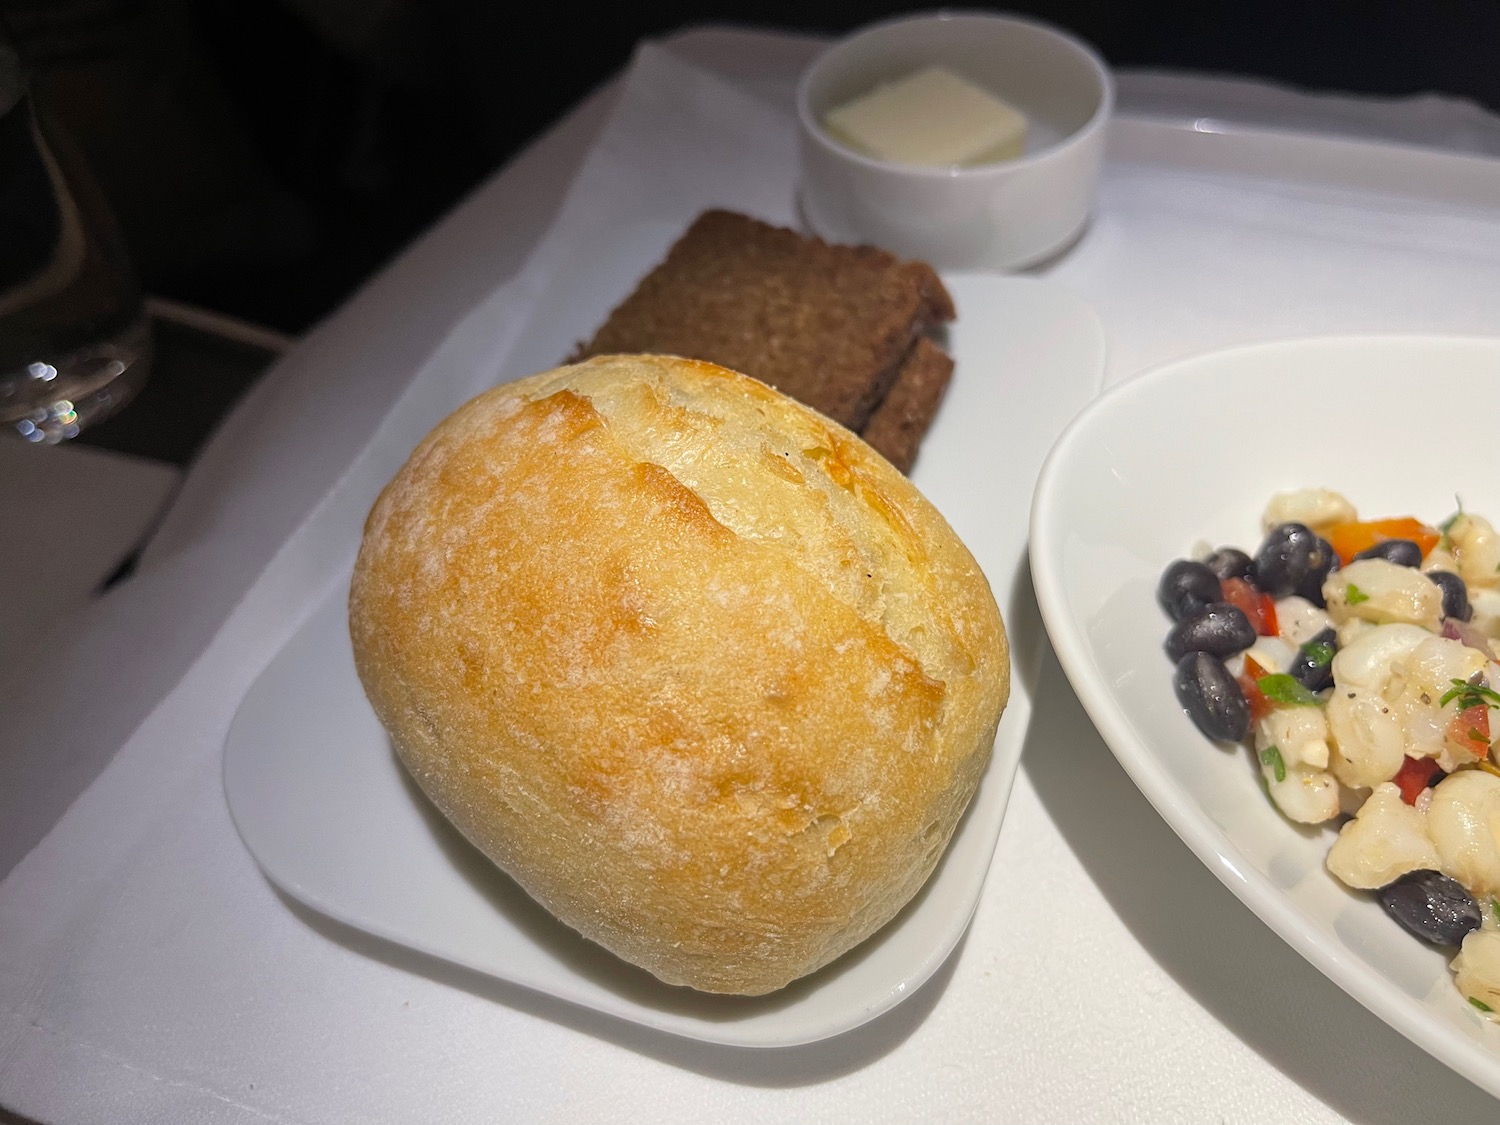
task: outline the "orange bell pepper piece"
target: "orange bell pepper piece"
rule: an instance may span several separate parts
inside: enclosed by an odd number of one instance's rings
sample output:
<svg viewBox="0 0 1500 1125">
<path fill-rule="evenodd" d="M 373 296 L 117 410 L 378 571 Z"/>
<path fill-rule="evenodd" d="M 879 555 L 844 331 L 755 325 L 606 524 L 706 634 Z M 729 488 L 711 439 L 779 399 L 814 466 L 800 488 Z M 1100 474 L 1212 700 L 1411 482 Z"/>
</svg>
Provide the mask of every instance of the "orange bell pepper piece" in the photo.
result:
<svg viewBox="0 0 1500 1125">
<path fill-rule="evenodd" d="M 1383 541 L 1393 539 L 1406 539 L 1417 543 L 1424 558 L 1440 540 L 1441 534 L 1437 529 L 1422 523 L 1413 517 L 1386 519 L 1340 523 L 1329 529 L 1326 537 L 1346 567 L 1357 554 Z"/>
</svg>

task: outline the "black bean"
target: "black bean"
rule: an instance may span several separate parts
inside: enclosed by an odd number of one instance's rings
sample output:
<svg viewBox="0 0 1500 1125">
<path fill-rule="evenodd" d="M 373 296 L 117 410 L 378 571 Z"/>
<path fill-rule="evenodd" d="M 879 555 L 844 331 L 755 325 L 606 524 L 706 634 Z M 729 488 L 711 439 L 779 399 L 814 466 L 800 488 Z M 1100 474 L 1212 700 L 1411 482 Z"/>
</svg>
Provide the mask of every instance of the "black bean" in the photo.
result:
<svg viewBox="0 0 1500 1125">
<path fill-rule="evenodd" d="M 1434 944 L 1457 946 L 1470 931 L 1479 927 L 1482 921 L 1480 909 L 1472 895 L 1457 881 L 1436 871 L 1424 869 L 1407 873 L 1378 891 L 1378 897 L 1388 913 L 1414 935 Z"/>
<path fill-rule="evenodd" d="M 1205 564 L 1221 581 L 1233 578 L 1250 579 L 1253 568 L 1253 559 L 1245 552 L 1235 547 L 1221 547 L 1204 560 Z"/>
<path fill-rule="evenodd" d="M 1405 567 L 1419 567 L 1423 556 L 1421 548 L 1416 542 L 1407 539 L 1393 538 L 1379 542 L 1355 555 L 1354 560 L 1380 559 Z"/>
<path fill-rule="evenodd" d="M 1469 601 L 1465 581 L 1458 575 L 1448 571 L 1436 570 L 1428 573 L 1428 577 L 1439 586 L 1443 593 L 1442 608 L 1442 615 L 1461 621 L 1469 621 L 1472 617 L 1472 608 Z"/>
<path fill-rule="evenodd" d="M 1158 586 L 1158 595 L 1160 602 L 1175 622 L 1206 608 L 1208 604 L 1220 601 L 1223 595 L 1219 578 L 1203 563 L 1189 560 L 1176 560 L 1167 567 Z"/>
<path fill-rule="evenodd" d="M 1221 657 L 1233 654 L 1249 647 L 1255 642 L 1256 633 L 1245 614 L 1237 607 L 1228 603 L 1216 602 L 1185 618 L 1172 628 L 1166 640 L 1166 650 L 1172 661 L 1178 661 L 1188 652 L 1205 652 Z"/>
<path fill-rule="evenodd" d="M 1248 733 L 1250 721 L 1249 706 L 1238 684 L 1220 659 L 1206 652 L 1191 652 L 1181 658 L 1174 672 L 1174 687 L 1178 701 L 1186 713 L 1204 734 L 1217 740 L 1240 741 Z"/>
<path fill-rule="evenodd" d="M 1332 657 L 1338 647 L 1334 628 L 1326 628 L 1300 646 L 1289 670 L 1292 676 L 1311 691 L 1320 692 L 1333 685 Z"/>
<path fill-rule="evenodd" d="M 1340 562 L 1336 552 L 1328 541 L 1319 536 L 1309 571 L 1299 583 L 1294 592 L 1321 608 L 1326 608 L 1326 600 L 1323 594 L 1323 586 L 1329 574 L 1339 568 Z"/>
<path fill-rule="evenodd" d="M 1323 604 L 1323 582 L 1332 564 L 1332 548 L 1302 523 L 1281 523 L 1269 531 L 1256 553 L 1256 571 L 1253 575 L 1254 583 L 1273 597 L 1284 597 L 1288 594 L 1299 594 L 1317 604 Z M 1317 597 L 1310 593 L 1311 589 L 1316 589 Z"/>
</svg>

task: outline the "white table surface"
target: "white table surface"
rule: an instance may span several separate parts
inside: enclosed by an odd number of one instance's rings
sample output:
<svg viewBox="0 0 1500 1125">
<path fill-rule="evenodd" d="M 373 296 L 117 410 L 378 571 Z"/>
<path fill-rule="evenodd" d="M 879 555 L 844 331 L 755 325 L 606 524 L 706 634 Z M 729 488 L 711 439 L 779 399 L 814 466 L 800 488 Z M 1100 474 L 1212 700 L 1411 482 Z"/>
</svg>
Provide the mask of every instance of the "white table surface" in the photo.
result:
<svg viewBox="0 0 1500 1125">
<path fill-rule="evenodd" d="M 122 561 L 147 537 L 180 482 L 180 470 L 163 462 L 108 452 L 79 444 L 41 448 L 10 441 L 0 443 L 0 577 L 0 669 L 46 643 L 55 617 L 89 602 Z"/>
<path fill-rule="evenodd" d="M 618 135 L 618 84 L 596 94 L 470 198 L 274 367 L 227 421 L 186 480 L 133 578 L 77 612 L 0 679 L 0 1018 L 0 1106 L 48 1121 L 760 1121 L 772 1117 L 814 1121 L 1378 1121 L 1495 1119 L 1496 1101 L 1408 1044 L 1305 964 L 1208 874 L 1154 814 L 1099 742 L 1052 662 L 1042 671 L 1039 708 L 988 885 L 968 938 L 934 980 L 891 1014 L 849 1035 L 792 1051 L 739 1051 L 660 1036 L 414 956 L 326 921 L 269 888 L 238 843 L 218 792 L 219 745 L 240 695 L 346 564 L 352 504 L 344 471 L 368 443 L 408 441 L 428 420 L 402 393 L 429 355 L 481 312 L 502 328 L 531 306 L 535 257 L 596 137 Z M 1042 273 L 1093 301 L 1111 337 L 1107 382 L 1188 351 L 1269 336 L 1390 328 L 1494 332 L 1487 300 L 1500 276 L 1494 205 L 1453 163 L 1440 206 L 1421 204 L 1422 156 L 1379 166 L 1393 178 L 1389 205 L 1371 217 L 1368 192 L 1336 182 L 1369 154 L 1320 141 L 1301 151 L 1306 170 L 1338 150 L 1337 175 L 1296 189 L 1254 175 L 1255 146 L 1174 176 L 1172 135 L 1142 130 L 1107 171 L 1098 218 L 1081 244 Z M 1500 154 L 1497 120 L 1463 103 L 1313 98 L 1251 84 L 1140 74 L 1121 78 L 1121 107 L 1197 121 L 1209 139 L 1223 120 Z M 790 216 L 788 89 L 815 44 L 791 37 L 725 31 L 676 37 L 670 50 L 694 65 L 681 95 L 735 105 L 750 137 L 778 156 L 736 197 L 773 218 Z M 647 190 L 650 161 L 641 158 L 625 192 Z M 1452 281 L 1456 261 L 1481 286 L 1468 297 Z M 1225 206 L 1246 221 L 1225 230 Z"/>
</svg>

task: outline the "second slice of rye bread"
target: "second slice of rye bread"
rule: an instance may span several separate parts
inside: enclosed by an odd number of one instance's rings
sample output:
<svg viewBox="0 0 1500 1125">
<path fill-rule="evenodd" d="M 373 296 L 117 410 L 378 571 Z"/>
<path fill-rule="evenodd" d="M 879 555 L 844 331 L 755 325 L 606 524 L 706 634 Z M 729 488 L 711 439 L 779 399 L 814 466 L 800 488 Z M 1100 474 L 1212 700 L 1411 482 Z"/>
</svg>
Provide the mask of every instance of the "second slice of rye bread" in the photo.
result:
<svg viewBox="0 0 1500 1125">
<path fill-rule="evenodd" d="M 606 353 L 655 352 L 708 360 L 758 378 L 856 432 L 862 432 L 899 378 L 916 378 L 897 426 L 894 418 L 879 428 L 900 438 L 887 447 L 871 442 L 900 468 L 907 468 L 947 381 L 947 371 L 934 377 L 935 352 L 951 371 L 951 362 L 929 341 L 919 353 L 913 347 L 937 326 L 955 316 L 951 299 L 933 269 L 922 262 L 905 262 L 878 248 L 832 245 L 728 211 L 716 210 L 703 213 L 596 333 L 569 358 L 573 361 Z"/>
<path fill-rule="evenodd" d="M 875 410 L 860 435 L 903 473 L 909 472 L 916 458 L 919 446 L 948 386 L 955 362 L 929 339 L 921 338 L 910 350 L 891 389 Z"/>
</svg>

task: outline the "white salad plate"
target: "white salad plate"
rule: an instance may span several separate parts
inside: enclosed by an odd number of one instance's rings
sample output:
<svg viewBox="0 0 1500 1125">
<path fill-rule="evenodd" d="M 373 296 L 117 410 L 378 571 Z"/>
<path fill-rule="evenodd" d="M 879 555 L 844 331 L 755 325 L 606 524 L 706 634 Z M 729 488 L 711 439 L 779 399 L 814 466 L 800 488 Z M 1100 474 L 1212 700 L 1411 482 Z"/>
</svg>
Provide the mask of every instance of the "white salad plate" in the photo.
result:
<svg viewBox="0 0 1500 1125">
<path fill-rule="evenodd" d="M 738 1046 L 786 1047 L 846 1032 L 898 1004 L 933 974 L 958 944 L 975 910 L 995 846 L 1031 712 L 1025 676 L 1015 675 L 990 766 L 936 873 L 912 903 L 880 933 L 832 965 L 774 995 L 753 999 L 710 996 L 662 984 L 559 924 L 452 829 L 410 782 L 364 697 L 353 666 L 344 617 L 347 583 L 341 583 L 264 670 L 240 706 L 226 739 L 224 782 L 231 811 L 243 841 L 271 881 L 292 898 L 358 930 L 503 981 L 672 1034 Z M 948 342 L 959 366 L 912 476 L 963 538 L 983 567 L 1011 626 L 1015 661 L 1037 661 L 1043 636 L 1025 575 L 1028 513 L 1036 476 L 1054 438 L 1100 388 L 1104 363 L 1104 332 L 1092 308 L 1065 289 L 1037 280 L 959 274 L 946 278 L 959 311 Z M 557 284 L 576 297 L 573 316 L 549 310 L 512 352 L 517 374 L 557 360 L 623 292 L 632 275 L 628 264 L 606 275 L 585 267 Z M 668 231 L 630 251 L 637 277 L 661 253 Z"/>
<path fill-rule="evenodd" d="M 1335 828 L 1301 829 L 1282 817 L 1265 796 L 1248 749 L 1214 744 L 1199 732 L 1175 700 L 1164 642 L 1170 623 L 1155 595 L 1162 569 L 1203 542 L 1254 551 L 1261 538 L 1260 514 L 1275 491 L 1324 486 L 1343 493 L 1365 518 L 1412 515 L 1435 524 L 1455 511 L 1455 495 L 1474 513 L 1500 518 L 1500 444 L 1485 422 L 1500 385 L 1500 339 L 1372 336 L 1300 340 L 1243 347 L 1169 363 L 1117 385 L 1074 419 L 1047 458 L 1033 503 L 1030 552 L 1037 600 L 1060 663 L 1098 731 L 1142 792 L 1187 845 L 1246 905 L 1328 977 L 1409 1039 L 1490 1092 L 1500 1096 L 1500 1030 L 1468 1004 L 1451 982 L 1450 953 L 1419 942 L 1386 915 L 1373 896 L 1347 890 L 1323 867 Z"/>
</svg>

